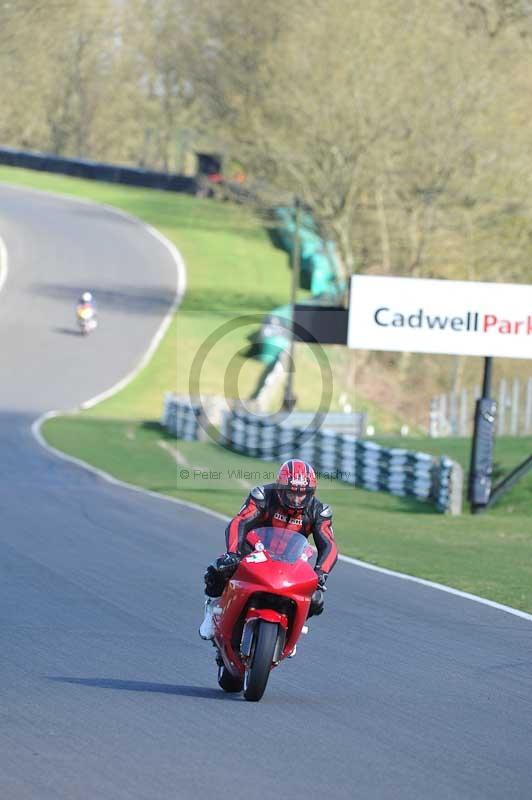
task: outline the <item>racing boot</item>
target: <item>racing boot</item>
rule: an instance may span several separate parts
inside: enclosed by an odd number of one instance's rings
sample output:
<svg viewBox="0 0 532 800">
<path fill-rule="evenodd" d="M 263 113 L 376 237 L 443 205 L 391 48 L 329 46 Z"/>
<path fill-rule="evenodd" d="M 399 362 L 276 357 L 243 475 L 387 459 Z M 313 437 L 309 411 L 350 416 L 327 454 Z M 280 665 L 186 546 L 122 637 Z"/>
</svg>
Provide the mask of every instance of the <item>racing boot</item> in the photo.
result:
<svg viewBox="0 0 532 800">
<path fill-rule="evenodd" d="M 207 640 L 212 640 L 214 635 L 213 609 L 217 602 L 219 601 L 220 597 L 212 598 L 214 597 L 207 597 L 205 603 L 205 614 L 204 619 L 199 628 L 199 634 L 202 639 Z"/>
<path fill-rule="evenodd" d="M 292 650 L 287 656 L 287 658 L 292 658 L 296 655 L 297 649 L 297 643 Z M 309 630 L 308 625 L 304 625 L 301 632 L 303 634 L 307 634 Z"/>
</svg>

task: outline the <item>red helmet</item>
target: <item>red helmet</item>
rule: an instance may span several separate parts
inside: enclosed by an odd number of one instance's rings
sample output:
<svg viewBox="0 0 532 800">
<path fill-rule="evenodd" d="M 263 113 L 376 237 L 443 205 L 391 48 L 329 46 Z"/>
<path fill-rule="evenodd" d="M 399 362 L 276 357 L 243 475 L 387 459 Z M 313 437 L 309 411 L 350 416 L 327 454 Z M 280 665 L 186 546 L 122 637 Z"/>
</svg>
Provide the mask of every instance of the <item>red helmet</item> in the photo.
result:
<svg viewBox="0 0 532 800">
<path fill-rule="evenodd" d="M 315 472 L 312 466 L 306 462 L 296 459 L 290 459 L 282 464 L 279 471 L 276 484 L 278 496 L 281 503 L 285 508 L 299 510 L 306 507 L 314 495 L 316 489 L 317 483 Z"/>
</svg>

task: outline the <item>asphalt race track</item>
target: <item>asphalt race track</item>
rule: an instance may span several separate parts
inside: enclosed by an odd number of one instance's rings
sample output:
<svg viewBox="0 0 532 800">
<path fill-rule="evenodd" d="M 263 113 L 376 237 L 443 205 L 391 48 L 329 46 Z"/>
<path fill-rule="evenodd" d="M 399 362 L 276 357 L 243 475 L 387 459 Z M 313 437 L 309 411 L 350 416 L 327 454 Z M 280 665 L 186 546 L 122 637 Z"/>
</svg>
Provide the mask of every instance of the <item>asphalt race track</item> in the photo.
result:
<svg viewBox="0 0 532 800">
<path fill-rule="evenodd" d="M 256 705 L 218 691 L 212 648 L 196 636 L 202 610 L 201 577 L 205 564 L 222 550 L 222 523 L 213 516 L 116 486 L 41 449 L 30 433 L 31 422 L 46 410 L 71 407 L 108 388 L 135 366 L 173 301 L 176 284 L 175 266 L 167 250 L 141 226 L 98 207 L 4 187 L 0 189 L 0 233 L 9 251 L 9 274 L 0 299 L 0 800 L 161 800 L 220 797 L 307 800 L 324 797 L 369 800 L 528 800 L 532 797 L 532 622 L 422 585 L 339 563 L 331 580 L 325 615 L 314 621 L 296 656 L 273 673 L 264 699 Z M 86 340 L 75 334 L 73 310 L 78 291 L 91 287 L 98 299 L 102 326 Z"/>
</svg>

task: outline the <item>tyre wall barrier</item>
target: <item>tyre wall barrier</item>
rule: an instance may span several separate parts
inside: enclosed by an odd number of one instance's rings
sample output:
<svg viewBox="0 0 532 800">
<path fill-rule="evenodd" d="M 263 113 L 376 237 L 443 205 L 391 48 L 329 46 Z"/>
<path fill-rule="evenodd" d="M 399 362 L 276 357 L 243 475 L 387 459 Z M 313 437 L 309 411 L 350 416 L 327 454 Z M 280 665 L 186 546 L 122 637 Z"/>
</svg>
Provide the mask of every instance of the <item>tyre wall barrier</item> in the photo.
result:
<svg viewBox="0 0 532 800">
<path fill-rule="evenodd" d="M 117 183 L 189 194 L 196 194 L 199 189 L 198 181 L 194 178 L 176 174 L 170 174 L 148 170 L 81 159 L 66 158 L 38 152 L 30 152 L 4 147 L 0 149 L 0 164 L 16 167 L 36 170 L 105 182 Z"/>
<path fill-rule="evenodd" d="M 223 413 L 219 443 L 231 450 L 258 459 L 281 461 L 291 457 L 298 457 L 310 462 L 323 477 L 339 480 L 361 488 L 414 498 L 431 503 L 439 512 L 461 514 L 463 475 L 461 466 L 446 456 L 436 457 L 426 453 L 397 448 L 387 448 L 346 433 L 324 429 L 292 426 L 274 421 L 271 416 L 262 418 L 240 410 L 234 410 Z M 191 403 L 174 395 L 166 395 L 162 420 L 163 426 L 178 439 L 200 439 L 200 405 Z"/>
<path fill-rule="evenodd" d="M 195 440 L 199 438 L 200 428 L 200 423 L 199 419 L 201 411 L 200 405 L 192 403 L 184 398 L 179 398 L 173 394 L 169 393 L 165 395 L 164 404 L 161 420 L 161 425 L 172 435 L 178 439 L 189 440 Z"/>
<path fill-rule="evenodd" d="M 460 466 L 445 456 L 437 457 L 425 453 L 396 448 L 391 449 L 357 438 L 352 435 L 331 430 L 293 427 L 273 422 L 271 418 L 262 418 L 235 410 L 224 415 L 220 442 L 235 452 L 262 459 L 281 461 L 291 457 L 299 457 L 310 462 L 323 476 L 375 491 L 381 491 L 400 496 L 407 496 L 430 502 L 440 512 L 460 513 L 462 498 L 462 471 Z"/>
</svg>

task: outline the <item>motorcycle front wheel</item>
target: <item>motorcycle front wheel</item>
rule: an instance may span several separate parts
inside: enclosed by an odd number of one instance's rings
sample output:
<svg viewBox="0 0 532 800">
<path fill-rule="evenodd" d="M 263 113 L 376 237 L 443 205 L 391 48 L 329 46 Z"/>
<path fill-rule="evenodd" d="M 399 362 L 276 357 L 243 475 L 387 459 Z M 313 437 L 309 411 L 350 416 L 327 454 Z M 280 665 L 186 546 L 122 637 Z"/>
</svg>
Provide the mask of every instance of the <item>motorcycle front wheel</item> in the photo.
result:
<svg viewBox="0 0 532 800">
<path fill-rule="evenodd" d="M 259 701 L 263 696 L 271 670 L 278 632 L 278 624 L 260 620 L 257 624 L 254 636 L 254 640 L 250 662 L 246 670 L 244 680 L 244 696 L 247 701 Z"/>
</svg>

